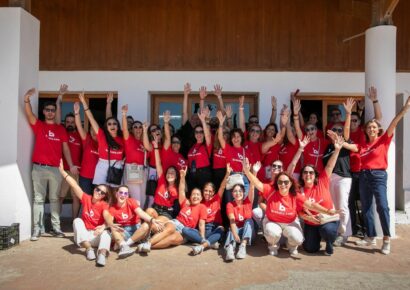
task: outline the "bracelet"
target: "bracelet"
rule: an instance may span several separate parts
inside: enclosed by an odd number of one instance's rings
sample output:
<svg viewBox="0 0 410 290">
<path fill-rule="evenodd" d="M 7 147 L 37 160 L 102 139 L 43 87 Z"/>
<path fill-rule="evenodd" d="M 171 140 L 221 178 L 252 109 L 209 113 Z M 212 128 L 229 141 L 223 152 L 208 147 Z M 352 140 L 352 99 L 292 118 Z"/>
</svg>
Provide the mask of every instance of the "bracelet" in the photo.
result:
<svg viewBox="0 0 410 290">
<path fill-rule="evenodd" d="M 69 175 L 70 174 L 65 174 L 67 175 L 63 178 L 66 180 L 66 179 Z"/>
<path fill-rule="evenodd" d="M 30 101 L 23 101 L 26 103 L 30 103 Z"/>
<path fill-rule="evenodd" d="M 373 104 L 378 103 L 378 100 L 374 100 L 376 101 L 373 101 Z"/>
<path fill-rule="evenodd" d="M 151 218 L 149 222 L 151 224 L 153 222 L 154 218 Z"/>
<path fill-rule="evenodd" d="M 79 115 L 79 113 L 75 113 L 74 115 Z"/>
<path fill-rule="evenodd" d="M 88 106 L 85 110 L 84 108 L 84 112 L 89 110 Z"/>
<path fill-rule="evenodd" d="M 160 149 L 158 147 L 154 147 L 155 151 L 156 150 Z"/>
</svg>

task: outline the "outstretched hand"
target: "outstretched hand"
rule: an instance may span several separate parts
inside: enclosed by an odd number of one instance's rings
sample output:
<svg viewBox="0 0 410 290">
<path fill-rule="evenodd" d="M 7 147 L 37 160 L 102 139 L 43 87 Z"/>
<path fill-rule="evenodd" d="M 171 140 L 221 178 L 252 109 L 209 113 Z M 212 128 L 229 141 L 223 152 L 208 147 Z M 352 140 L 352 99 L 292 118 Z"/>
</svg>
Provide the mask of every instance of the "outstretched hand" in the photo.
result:
<svg viewBox="0 0 410 290">
<path fill-rule="evenodd" d="M 35 94 L 36 90 L 35 88 L 32 88 L 28 90 L 24 96 L 24 100 L 26 103 L 30 102 L 30 100 L 31 96 Z"/>
<path fill-rule="evenodd" d="M 184 86 L 184 93 L 185 95 L 189 95 L 191 92 L 191 85 L 188 81 Z"/>
</svg>

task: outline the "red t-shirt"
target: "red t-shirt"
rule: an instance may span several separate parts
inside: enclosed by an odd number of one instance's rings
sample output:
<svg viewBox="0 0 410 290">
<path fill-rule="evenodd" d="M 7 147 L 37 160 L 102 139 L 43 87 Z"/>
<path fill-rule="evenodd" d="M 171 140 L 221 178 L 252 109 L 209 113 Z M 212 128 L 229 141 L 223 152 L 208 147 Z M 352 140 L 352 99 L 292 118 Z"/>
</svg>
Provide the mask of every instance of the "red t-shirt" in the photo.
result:
<svg viewBox="0 0 410 290">
<path fill-rule="evenodd" d="M 279 159 L 279 154 L 281 147 L 281 145 L 279 144 L 275 144 L 275 145 L 270 147 L 263 157 L 263 163 L 262 161 L 263 166 L 271 166 L 274 161 Z"/>
<path fill-rule="evenodd" d="M 148 163 L 150 167 L 155 168 L 156 168 L 156 166 L 155 151 L 154 146 L 151 142 L 152 146 L 152 150 L 147 152 L 148 154 Z M 160 150 L 162 149 L 162 144 L 158 144 L 159 151 Z"/>
<path fill-rule="evenodd" d="M 226 162 L 227 164 L 226 157 L 227 156 L 225 156 L 222 148 L 217 149 L 219 150 L 214 150 L 213 157 L 213 168 L 215 169 L 226 168 Z"/>
<path fill-rule="evenodd" d="M 374 142 L 370 143 L 362 143 L 360 147 L 361 169 L 380 169 L 385 170 L 388 166 L 388 151 L 389 147 L 394 135 L 389 137 L 386 132 L 383 135 L 377 138 Z"/>
<path fill-rule="evenodd" d="M 329 143 L 327 140 L 321 138 L 317 138 L 316 141 L 310 141 L 306 146 L 303 153 L 303 160 L 304 160 L 303 164 L 305 165 L 309 164 L 314 165 L 316 169 L 319 173 L 323 171 L 324 167 L 323 162 L 323 157 L 327 147 Z"/>
<path fill-rule="evenodd" d="M 174 202 L 178 197 L 178 192 L 176 186 L 172 186 L 168 188 L 167 187 L 166 180 L 164 175 L 163 173 L 160 177 L 159 175 L 157 186 L 154 197 L 154 203 L 158 205 L 168 207 L 172 207 L 174 203 Z"/>
<path fill-rule="evenodd" d="M 295 196 L 293 196 L 290 194 L 283 196 L 277 191 L 276 192 L 272 184 L 264 184 L 263 188 L 263 192 L 260 193 L 266 201 L 267 208 L 266 211 L 266 215 L 269 220 L 273 222 L 282 223 L 290 223 L 294 221 L 297 217 L 297 213 L 303 209 L 303 205 L 305 201 L 305 197 L 299 193 Z"/>
<path fill-rule="evenodd" d="M 127 199 L 125 203 L 122 207 L 120 207 L 116 204 L 112 206 L 110 206 L 109 210 L 110 214 L 114 217 L 114 222 L 117 223 L 122 226 L 130 226 L 135 225 L 140 223 L 140 219 L 138 215 L 135 213 L 136 209 L 140 207 L 140 205 L 138 201 L 132 198 L 127 198 Z"/>
<path fill-rule="evenodd" d="M 68 137 L 68 144 L 70 151 L 72 161 L 74 166 L 80 166 L 82 157 L 82 143 L 81 138 L 78 132 L 74 131 L 75 132 L 69 132 L 67 133 Z M 64 168 L 65 170 L 69 170 L 69 168 L 68 163 L 67 163 L 65 158 L 63 158 Z"/>
<path fill-rule="evenodd" d="M 35 136 L 35 141 L 33 153 L 32 158 L 32 162 L 37 163 L 46 164 L 46 165 L 58 167 L 60 163 L 60 159 L 62 158 L 62 145 L 64 142 L 68 142 L 68 138 L 67 133 L 65 129 L 62 125 L 52 124 L 48 124 L 37 119 L 35 124 L 31 126 Z"/>
<path fill-rule="evenodd" d="M 222 224 L 221 209 L 221 199 L 219 195 L 220 194 L 216 194 L 208 201 L 202 200 L 202 203 L 206 206 L 207 212 L 206 224 L 207 223 L 211 223 Z"/>
<path fill-rule="evenodd" d="M 280 147 L 280 150 L 278 154 L 279 156 L 279 160 L 281 160 L 283 164 L 283 170 L 287 170 L 287 169 L 292 161 L 299 148 L 299 144 L 297 141 L 294 145 L 290 142 L 285 143 L 287 144 L 282 143 Z M 294 170 L 295 173 L 299 173 L 301 169 L 300 162 L 301 161 L 298 161 Z"/>
<path fill-rule="evenodd" d="M 206 220 L 207 216 L 207 214 L 206 207 L 202 204 L 194 205 L 190 205 L 185 198 L 184 200 L 181 204 L 181 209 L 177 217 L 177 220 L 181 222 L 184 226 L 191 228 L 196 228 L 198 224 L 199 220 Z"/>
<path fill-rule="evenodd" d="M 360 152 L 351 152 L 350 155 L 350 168 L 351 172 L 360 172 L 361 168 Z M 366 142 L 365 134 L 361 128 L 359 128 L 354 132 L 350 131 L 350 137 L 351 141 L 355 144 L 362 144 Z"/>
<path fill-rule="evenodd" d="M 259 161 L 262 161 L 262 144 L 261 142 L 257 142 L 255 143 L 248 140 L 246 141 L 245 142 L 245 147 L 244 145 L 245 150 L 245 154 L 249 161 L 251 165 L 254 164 Z"/>
<path fill-rule="evenodd" d="M 242 172 L 242 164 L 244 156 L 244 148 L 242 147 L 236 147 L 229 145 L 231 144 L 226 143 L 226 145 L 223 151 L 225 156 L 226 156 L 226 162 L 229 163 L 234 172 Z"/>
<path fill-rule="evenodd" d="M 234 214 L 235 220 L 235 222 L 238 228 L 242 228 L 244 224 L 246 219 L 250 219 L 252 216 L 252 204 L 248 198 L 248 197 L 244 199 L 242 204 L 238 205 L 235 201 L 230 202 L 227 204 L 226 211 L 227 215 Z"/>
<path fill-rule="evenodd" d="M 82 217 L 81 217 L 84 222 L 85 226 L 87 230 L 93 230 L 98 226 L 99 226 L 105 223 L 104 222 L 103 211 L 109 209 L 109 205 L 104 201 L 99 201 L 95 203 L 92 203 L 92 196 L 89 195 L 85 193 L 83 193 L 81 201 L 81 203 L 83 207 L 82 213 Z"/>
<path fill-rule="evenodd" d="M 94 177 L 95 169 L 99 158 L 98 149 L 98 143 L 92 139 L 92 138 L 88 133 L 86 137 L 86 138 L 83 142 L 83 149 L 84 147 L 83 153 L 80 171 L 80 176 L 90 179 Z"/>
<path fill-rule="evenodd" d="M 306 199 L 310 200 L 312 202 L 317 203 L 327 209 L 333 209 L 334 207 L 332 199 L 330 194 L 329 187 L 329 177 L 326 172 L 327 171 L 322 171 L 319 176 L 318 180 L 318 184 L 309 189 L 310 188 L 303 187 L 303 193 Z M 317 225 L 306 220 L 305 219 L 305 223 L 312 225 Z M 313 215 L 317 215 L 317 212 L 310 210 Z"/>
<path fill-rule="evenodd" d="M 161 151 L 161 159 L 164 170 L 166 170 L 171 166 L 172 166 L 176 167 L 178 171 L 184 168 L 188 165 L 187 161 L 183 156 L 182 154 L 174 152 L 170 146 L 168 149 L 163 148 Z"/>
<path fill-rule="evenodd" d="M 102 159 L 108 160 L 108 146 L 105 135 L 104 131 L 100 128 L 98 131 L 97 137 L 98 141 L 98 147 L 99 157 Z M 113 139 L 121 146 L 119 150 L 110 149 L 110 160 L 122 160 L 123 158 L 124 148 L 123 139 L 118 136 Z"/>
<path fill-rule="evenodd" d="M 138 140 L 133 136 L 131 135 L 130 134 L 128 139 L 124 140 L 124 148 L 125 154 L 126 160 L 125 158 L 125 163 L 131 164 L 133 163 L 139 165 L 144 165 L 144 155 L 145 149 L 142 141 Z"/>
<path fill-rule="evenodd" d="M 192 163 L 195 159 L 196 164 L 196 168 L 202 168 L 210 166 L 210 163 L 209 158 L 212 151 L 212 145 L 206 146 L 206 145 L 201 143 L 201 144 L 196 143 L 196 144 L 192 146 L 188 153 L 188 161 L 189 167 L 192 167 Z"/>
</svg>

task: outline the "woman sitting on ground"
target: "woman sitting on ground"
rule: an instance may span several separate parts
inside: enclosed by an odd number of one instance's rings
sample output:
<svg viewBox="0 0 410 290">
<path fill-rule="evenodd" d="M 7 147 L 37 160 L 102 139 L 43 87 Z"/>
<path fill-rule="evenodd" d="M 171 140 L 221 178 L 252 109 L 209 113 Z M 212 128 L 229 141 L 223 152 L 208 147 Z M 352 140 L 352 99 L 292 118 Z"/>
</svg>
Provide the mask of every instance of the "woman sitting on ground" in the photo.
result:
<svg viewBox="0 0 410 290">
<path fill-rule="evenodd" d="M 111 237 L 106 229 L 105 221 L 110 219 L 108 211 L 108 204 L 106 201 L 110 192 L 109 186 L 102 184 L 97 185 L 94 189 L 92 196 L 85 194 L 74 178 L 67 174 L 64 169 L 63 163 L 61 160 L 59 168 L 60 173 L 70 186 L 75 194 L 79 199 L 83 207 L 81 218 L 75 218 L 73 222 L 74 240 L 77 245 L 86 249 L 86 254 L 87 260 L 95 260 L 96 256 L 93 247 L 98 247 L 96 264 L 99 266 L 105 266 L 107 257 L 109 253 L 111 241 Z M 111 224 L 112 228 L 116 228 L 117 227 Z"/>
<path fill-rule="evenodd" d="M 153 218 L 141 209 L 139 201 L 132 198 L 130 198 L 129 188 L 125 185 L 121 185 L 112 196 L 109 211 L 112 221 L 110 221 L 121 227 L 121 230 L 112 229 L 112 235 L 116 244 L 120 249 L 119 254 L 119 258 L 125 258 L 133 254 L 135 251 L 129 247 L 135 242 L 131 238 L 141 225 L 141 219 L 157 228 L 157 230 L 161 230 L 163 227 L 162 223 Z"/>
</svg>

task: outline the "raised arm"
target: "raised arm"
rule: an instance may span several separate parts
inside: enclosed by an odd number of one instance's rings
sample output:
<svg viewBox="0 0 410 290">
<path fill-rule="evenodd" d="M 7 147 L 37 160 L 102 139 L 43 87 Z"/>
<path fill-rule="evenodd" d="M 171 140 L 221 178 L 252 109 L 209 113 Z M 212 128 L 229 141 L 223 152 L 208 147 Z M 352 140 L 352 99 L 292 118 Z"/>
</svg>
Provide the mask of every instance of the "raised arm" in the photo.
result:
<svg viewBox="0 0 410 290">
<path fill-rule="evenodd" d="M 204 109 L 205 105 L 205 99 L 207 95 L 207 90 L 206 86 L 201 86 L 199 90 L 200 104 L 200 111 L 202 111 Z"/>
<path fill-rule="evenodd" d="M 200 120 L 204 131 L 204 135 L 207 147 L 208 146 L 211 144 L 211 134 L 208 126 L 206 122 L 206 118 L 209 117 L 209 113 L 210 113 L 208 108 L 206 108 L 199 113 L 198 112 L 198 116 Z"/>
<path fill-rule="evenodd" d="M 409 96 L 406 101 L 406 102 L 399 113 L 394 117 L 386 131 L 386 132 L 388 135 L 388 137 L 391 137 L 393 134 L 396 127 L 398 123 L 404 116 L 406 114 L 410 107 L 410 96 Z"/>
<path fill-rule="evenodd" d="M 382 120 L 382 115 L 380 103 L 379 104 L 377 93 L 377 89 L 374 87 L 372 85 L 369 89 L 368 96 L 371 101 L 372 101 L 374 110 L 374 119 L 378 120 L 380 123 Z"/>
<path fill-rule="evenodd" d="M 217 114 L 216 114 L 219 121 L 219 127 L 217 133 L 217 137 L 222 149 L 225 149 L 226 145 L 225 138 L 224 140 L 223 133 L 223 125 L 225 121 L 226 116 L 223 115 L 221 111 L 218 111 Z"/>
<path fill-rule="evenodd" d="M 255 184 L 252 182 L 250 182 L 248 197 L 248 198 L 250 201 L 252 205 L 254 200 L 255 194 Z M 260 161 L 259 161 L 252 165 L 252 167 L 253 175 L 256 176 L 261 167 L 262 166 Z M 246 157 L 246 167 L 247 167 L 249 171 L 250 169 L 249 161 Z"/>
<path fill-rule="evenodd" d="M 171 144 L 171 136 L 169 123 L 171 118 L 171 112 L 168 110 L 163 113 L 164 129 L 164 140 L 163 147 L 165 150 L 169 148 Z"/>
<path fill-rule="evenodd" d="M 296 98 L 293 98 L 293 117 L 296 134 L 296 135 L 298 139 L 302 139 L 303 137 L 303 133 L 301 129 L 300 120 L 301 117 L 299 115 L 301 107 L 300 102 L 300 100 Z"/>
<path fill-rule="evenodd" d="M 121 109 L 122 113 L 122 128 L 123 138 L 124 140 L 128 140 L 129 136 L 129 132 L 127 118 L 128 109 L 128 105 L 126 104 L 127 105 L 123 105 Z M 108 102 L 107 103 L 108 105 Z"/>
<path fill-rule="evenodd" d="M 307 136 L 305 136 L 303 140 L 298 139 L 299 143 L 299 147 L 298 150 L 294 156 L 294 157 L 286 170 L 287 173 L 291 175 L 293 174 L 297 164 L 306 146 L 310 141 L 310 138 Z"/>
<path fill-rule="evenodd" d="M 233 129 L 233 123 L 232 116 L 233 114 L 232 107 L 231 105 L 227 105 L 225 108 L 226 118 L 227 123 L 226 125 L 231 129 Z"/>
<path fill-rule="evenodd" d="M 277 111 L 277 100 L 275 96 L 272 96 L 271 99 L 272 111 L 271 109 L 270 123 L 276 123 Z"/>
<path fill-rule="evenodd" d="M 182 125 L 184 125 L 188 120 L 188 97 L 191 91 L 191 87 L 190 83 L 186 83 L 184 86 L 184 91 L 183 104 L 182 121 Z"/>
<path fill-rule="evenodd" d="M 79 98 L 83 106 L 84 111 L 88 118 L 92 128 L 93 128 L 96 134 L 98 134 L 99 129 L 99 125 L 98 124 L 94 118 L 93 115 L 90 110 L 87 104 L 84 96 L 84 92 L 83 92 L 79 94 Z"/>
<path fill-rule="evenodd" d="M 186 198 L 185 192 L 186 188 L 186 178 L 187 166 L 179 171 L 180 176 L 179 189 L 179 199 L 178 199 L 180 204 L 182 204 L 182 203 Z"/>
<path fill-rule="evenodd" d="M 258 191 L 263 191 L 263 183 L 250 171 L 250 167 L 248 158 L 245 158 L 244 162 L 243 160 L 243 171 L 251 183 L 253 183 L 255 187 Z"/>
<path fill-rule="evenodd" d="M 327 176 L 331 176 L 333 170 L 337 160 L 339 154 L 341 149 L 343 146 L 344 140 L 342 136 L 337 136 L 334 141 L 334 151 L 328 161 L 326 165 L 325 170 L 327 174 Z"/>
<path fill-rule="evenodd" d="M 350 136 L 350 131 L 351 117 L 352 109 L 355 103 L 354 99 L 352 98 L 348 98 L 343 104 L 345 110 L 346 116 L 344 127 L 343 134 L 345 140 L 349 140 Z"/>
<path fill-rule="evenodd" d="M 154 148 L 155 159 L 157 175 L 160 176 L 163 174 L 163 168 L 162 166 L 160 154 L 158 145 L 158 141 L 156 140 L 152 141 Z"/>
<path fill-rule="evenodd" d="M 245 122 L 244 104 L 245 96 L 241 96 L 239 99 L 239 127 L 244 133 L 246 129 Z"/>
<path fill-rule="evenodd" d="M 25 114 L 30 124 L 33 125 L 36 123 L 37 119 L 37 118 L 32 111 L 31 103 L 30 102 L 30 98 L 34 95 L 36 91 L 35 88 L 30 88 L 32 89 L 28 90 L 24 96 L 25 110 Z"/>
<path fill-rule="evenodd" d="M 56 111 L 55 120 L 56 124 L 61 124 L 62 116 L 61 110 L 61 106 L 63 98 L 63 95 L 68 92 L 68 85 L 64 84 L 61 84 L 60 87 L 59 91 L 59 95 L 57 96 L 56 105 Z"/>
<path fill-rule="evenodd" d="M 75 195 L 77 196 L 79 200 L 82 200 L 83 192 L 83 191 L 74 178 L 72 178 L 69 174 L 68 175 L 64 169 L 63 161 L 61 160 L 60 159 L 59 171 L 62 176 L 70 186 L 72 189 Z"/>
<path fill-rule="evenodd" d="M 110 93 L 108 93 L 107 96 L 106 110 L 105 117 L 107 119 L 111 117 L 112 117 L 112 104 L 114 97 L 112 92 Z"/>
<path fill-rule="evenodd" d="M 151 134 L 148 131 L 149 124 L 146 122 L 144 122 L 143 125 L 143 143 L 145 150 L 150 151 L 152 151 L 153 150 L 151 142 L 149 140 L 148 134 Z"/>
<path fill-rule="evenodd" d="M 232 168 L 230 167 L 230 163 L 227 163 L 226 166 L 226 173 L 223 180 L 222 181 L 218 190 L 217 194 L 222 198 L 223 195 L 225 190 L 228 179 L 232 171 Z"/>
<path fill-rule="evenodd" d="M 75 102 L 73 106 L 74 113 L 75 119 L 75 123 L 76 127 L 81 139 L 84 140 L 86 139 L 87 135 L 82 125 L 80 114 L 80 106 L 79 102 Z"/>
<path fill-rule="evenodd" d="M 214 87 L 214 95 L 217 96 L 218 102 L 218 110 L 224 111 L 225 109 L 223 100 L 222 95 L 222 86 L 219 84 L 215 84 Z"/>
</svg>

